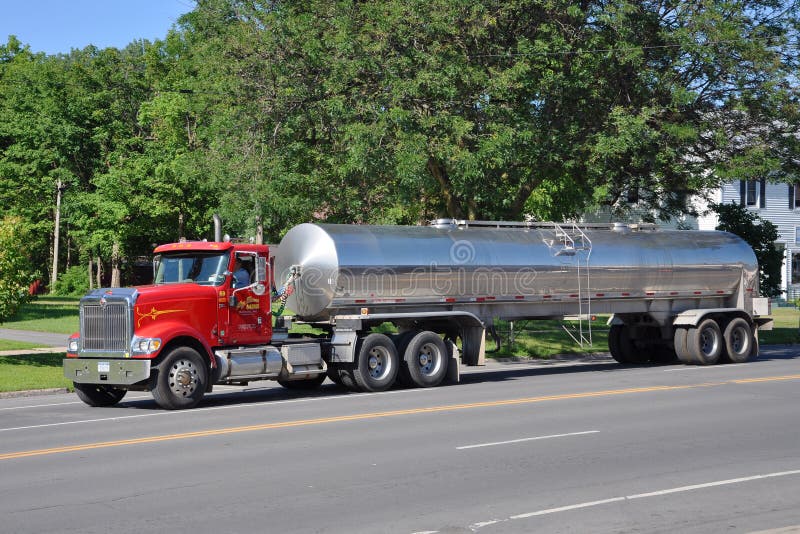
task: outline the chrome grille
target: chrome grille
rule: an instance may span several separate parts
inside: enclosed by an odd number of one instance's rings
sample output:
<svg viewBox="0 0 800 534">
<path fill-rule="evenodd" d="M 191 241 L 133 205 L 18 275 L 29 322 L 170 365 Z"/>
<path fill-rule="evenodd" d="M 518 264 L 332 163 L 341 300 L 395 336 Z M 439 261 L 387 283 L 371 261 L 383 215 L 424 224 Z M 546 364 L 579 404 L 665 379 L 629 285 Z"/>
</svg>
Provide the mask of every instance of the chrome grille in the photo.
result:
<svg viewBox="0 0 800 534">
<path fill-rule="evenodd" d="M 98 303 L 83 303 L 81 315 L 81 338 L 84 350 L 91 351 L 101 351 L 128 352 L 131 335 L 130 320 L 131 315 L 126 302 L 109 302 L 102 306 Z"/>
</svg>

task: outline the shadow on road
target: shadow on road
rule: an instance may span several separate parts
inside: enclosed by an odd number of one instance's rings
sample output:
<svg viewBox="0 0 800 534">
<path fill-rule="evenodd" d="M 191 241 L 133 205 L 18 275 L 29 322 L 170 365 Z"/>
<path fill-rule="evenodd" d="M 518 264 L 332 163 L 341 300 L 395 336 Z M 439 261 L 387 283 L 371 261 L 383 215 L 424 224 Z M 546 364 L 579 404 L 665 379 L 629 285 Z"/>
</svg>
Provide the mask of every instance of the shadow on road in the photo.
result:
<svg viewBox="0 0 800 534">
<path fill-rule="evenodd" d="M 619 365 L 611 359 L 594 363 L 576 362 L 494 362 L 487 368 L 472 368 L 467 372 L 462 372 L 460 384 L 444 384 L 439 387 L 466 387 L 477 384 L 515 380 L 526 377 L 594 373 L 613 373 L 634 369 L 680 367 L 684 364 L 665 364 Z M 317 389 L 308 391 L 298 391 L 285 389 L 270 381 L 252 383 L 250 387 L 239 391 L 219 391 L 205 397 L 199 407 L 206 408 L 298 400 L 363 394 L 352 392 L 341 386 L 327 382 Z M 775 345 L 762 348 L 760 358 L 751 364 L 765 363 L 771 361 L 800 359 L 800 347 L 793 345 Z M 119 405 L 108 409 L 121 409 L 162 410 L 151 398 L 145 399 L 125 399 Z M 396 390 L 405 389 L 398 386 Z"/>
</svg>

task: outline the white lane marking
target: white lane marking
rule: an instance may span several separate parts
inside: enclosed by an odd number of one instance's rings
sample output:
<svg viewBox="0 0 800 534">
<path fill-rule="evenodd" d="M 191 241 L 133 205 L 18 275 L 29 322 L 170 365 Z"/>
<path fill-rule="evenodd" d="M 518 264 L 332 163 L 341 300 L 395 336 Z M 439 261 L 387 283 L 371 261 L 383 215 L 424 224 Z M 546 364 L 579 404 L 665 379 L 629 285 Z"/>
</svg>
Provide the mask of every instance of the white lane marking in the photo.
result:
<svg viewBox="0 0 800 534">
<path fill-rule="evenodd" d="M 517 439 L 504 441 L 477 444 L 461 446 L 456 447 L 457 450 L 461 450 L 493 446 L 511 444 L 523 442 L 556 438 L 592 434 L 600 432 L 599 430 L 591 430 L 589 431 L 585 431 L 569 433 L 550 435 L 531 437 Z"/>
<path fill-rule="evenodd" d="M 68 405 L 78 404 L 80 405 L 85 404 L 81 401 L 69 401 L 69 402 L 28 405 L 16 406 L 10 407 L 0 408 L 0 411 L 4 411 L 26 409 L 49 407 Z M 142 399 L 151 398 L 150 395 L 131 396 L 127 395 L 125 400 L 135 400 Z"/>
<path fill-rule="evenodd" d="M 546 509 L 509 516 L 508 518 L 474 523 L 470 525 L 469 529 L 474 531 L 488 525 L 522 519 L 603 505 L 611 503 L 642 499 L 709 488 L 742 483 L 772 478 L 800 475 L 800 470 L 784 471 L 736 478 L 678 487 L 625 496 L 616 497 Z"/>
<path fill-rule="evenodd" d="M 329 402 L 336 400 L 361 398 L 371 396 L 380 396 L 400 394 L 408 394 L 433 393 L 444 390 L 446 388 L 424 388 L 422 389 L 415 389 L 379 392 L 373 393 L 355 393 L 343 395 L 336 395 L 284 400 L 270 400 L 256 403 L 242 404 L 235 404 L 178 411 L 161 411 L 150 413 L 91 419 L 68 421 L 16 427 L 0 428 L 0 432 L 46 428 L 51 427 L 100 422 L 115 421 L 156 416 L 188 416 L 209 411 L 216 411 L 228 409 L 244 408 L 321 401 Z"/>
</svg>

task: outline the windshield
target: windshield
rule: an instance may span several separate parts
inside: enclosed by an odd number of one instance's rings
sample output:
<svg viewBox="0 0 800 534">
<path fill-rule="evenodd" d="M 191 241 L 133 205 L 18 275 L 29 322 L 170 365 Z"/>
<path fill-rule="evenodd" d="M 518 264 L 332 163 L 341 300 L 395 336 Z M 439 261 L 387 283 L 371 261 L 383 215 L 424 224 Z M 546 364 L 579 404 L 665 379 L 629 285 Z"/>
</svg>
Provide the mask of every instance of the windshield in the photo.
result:
<svg viewBox="0 0 800 534">
<path fill-rule="evenodd" d="M 220 252 L 206 253 L 193 251 L 160 255 L 155 258 L 155 284 L 164 284 L 193 282 L 202 285 L 218 286 L 225 282 L 225 275 L 229 262 L 229 252 L 219 253 Z"/>
</svg>

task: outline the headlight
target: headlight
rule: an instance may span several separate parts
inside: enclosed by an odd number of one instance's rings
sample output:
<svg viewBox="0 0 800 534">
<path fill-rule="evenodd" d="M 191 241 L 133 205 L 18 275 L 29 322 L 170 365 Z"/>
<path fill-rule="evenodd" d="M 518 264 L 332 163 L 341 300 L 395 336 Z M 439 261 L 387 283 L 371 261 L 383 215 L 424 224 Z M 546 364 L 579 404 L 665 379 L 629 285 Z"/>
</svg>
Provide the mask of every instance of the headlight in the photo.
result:
<svg viewBox="0 0 800 534">
<path fill-rule="evenodd" d="M 132 353 L 137 354 L 148 354 L 153 353 L 159 350 L 161 346 L 161 338 L 141 338 L 135 337 L 132 343 Z"/>
<path fill-rule="evenodd" d="M 68 344 L 68 352 L 77 352 L 79 348 L 79 338 L 70 338 Z"/>
</svg>

